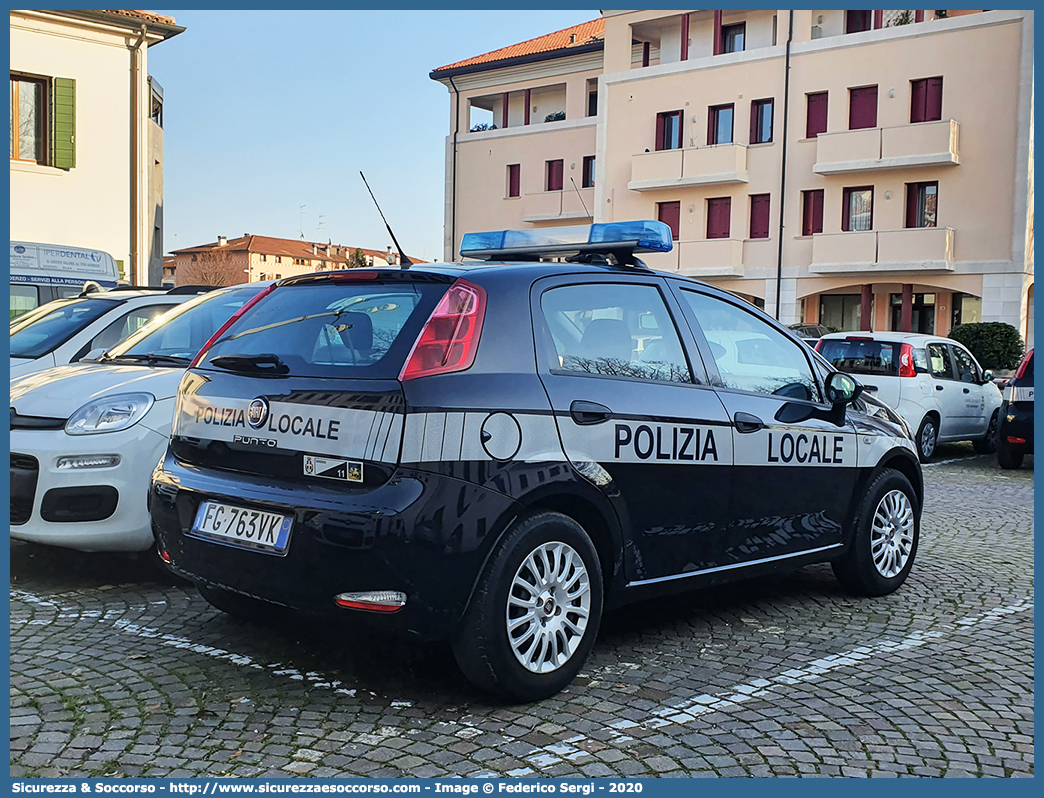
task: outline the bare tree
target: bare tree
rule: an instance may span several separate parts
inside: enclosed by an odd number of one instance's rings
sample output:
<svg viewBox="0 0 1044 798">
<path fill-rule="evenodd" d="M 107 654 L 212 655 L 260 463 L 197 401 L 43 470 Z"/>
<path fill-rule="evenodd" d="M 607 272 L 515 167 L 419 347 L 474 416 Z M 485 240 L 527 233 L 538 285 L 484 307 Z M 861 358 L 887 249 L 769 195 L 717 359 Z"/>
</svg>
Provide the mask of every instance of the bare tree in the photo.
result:
<svg viewBox="0 0 1044 798">
<path fill-rule="evenodd" d="M 194 254 L 196 260 L 178 268 L 176 275 L 177 285 L 226 286 L 246 282 L 247 278 L 244 265 L 245 260 L 237 262 L 236 254 L 226 249 L 216 249 Z"/>
</svg>

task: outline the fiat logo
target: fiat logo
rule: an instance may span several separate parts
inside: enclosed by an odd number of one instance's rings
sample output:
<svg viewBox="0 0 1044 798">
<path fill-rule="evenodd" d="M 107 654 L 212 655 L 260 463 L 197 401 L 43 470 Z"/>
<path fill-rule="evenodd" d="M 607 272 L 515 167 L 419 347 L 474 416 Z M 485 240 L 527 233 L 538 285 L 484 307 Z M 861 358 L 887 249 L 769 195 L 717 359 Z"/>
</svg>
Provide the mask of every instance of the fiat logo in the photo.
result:
<svg viewBox="0 0 1044 798">
<path fill-rule="evenodd" d="M 269 412 L 269 405 L 267 400 L 263 398 L 256 398 L 250 404 L 248 408 L 247 417 L 248 422 L 254 429 L 262 427 L 267 419 Z"/>
</svg>

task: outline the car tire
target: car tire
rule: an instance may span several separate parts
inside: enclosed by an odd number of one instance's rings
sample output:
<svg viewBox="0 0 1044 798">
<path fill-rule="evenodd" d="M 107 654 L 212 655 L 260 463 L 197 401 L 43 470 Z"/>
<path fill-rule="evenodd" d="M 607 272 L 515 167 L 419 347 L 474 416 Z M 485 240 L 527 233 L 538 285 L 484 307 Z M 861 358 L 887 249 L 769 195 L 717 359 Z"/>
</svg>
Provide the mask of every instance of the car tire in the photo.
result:
<svg viewBox="0 0 1044 798">
<path fill-rule="evenodd" d="M 516 521 L 499 542 L 477 584 L 461 626 L 451 643 L 454 656 L 463 674 L 478 688 L 514 702 L 531 702 L 554 695 L 573 681 L 593 647 L 602 614 L 603 586 L 599 557 L 589 536 L 577 522 L 563 514 L 542 511 Z"/>
<path fill-rule="evenodd" d="M 915 439 L 915 443 L 919 459 L 921 463 L 925 463 L 929 461 L 934 454 L 936 449 L 938 437 L 938 423 L 933 415 L 926 415 L 922 421 L 918 429 Z"/>
<path fill-rule="evenodd" d="M 916 494 L 906 476 L 894 469 L 886 469 L 875 477 L 868 487 L 855 515 L 854 526 L 847 550 L 842 556 L 832 562 L 834 574 L 845 589 L 857 595 L 866 596 L 881 596 L 895 591 L 904 583 L 913 567 L 919 540 L 920 510 Z"/>
<path fill-rule="evenodd" d="M 254 623 L 270 620 L 278 613 L 281 608 L 271 603 L 219 588 L 198 584 L 196 586 L 201 596 L 214 608 L 238 620 Z"/>
<path fill-rule="evenodd" d="M 983 454 L 991 454 L 997 450 L 998 443 L 999 409 L 992 416 L 985 435 L 980 439 L 973 441 L 973 447 L 976 453 Z"/>
<path fill-rule="evenodd" d="M 1024 457 L 1024 452 L 1015 449 L 1004 440 L 998 440 L 997 451 L 998 463 L 1002 469 L 1010 470 L 1019 469 L 1022 465 Z"/>
</svg>

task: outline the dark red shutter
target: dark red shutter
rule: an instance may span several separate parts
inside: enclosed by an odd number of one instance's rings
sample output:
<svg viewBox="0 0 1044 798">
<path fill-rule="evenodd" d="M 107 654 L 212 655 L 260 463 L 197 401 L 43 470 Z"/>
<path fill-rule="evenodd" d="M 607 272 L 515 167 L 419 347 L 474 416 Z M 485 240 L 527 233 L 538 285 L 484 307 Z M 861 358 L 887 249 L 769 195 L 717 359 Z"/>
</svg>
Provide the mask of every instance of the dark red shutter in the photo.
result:
<svg viewBox="0 0 1044 798">
<path fill-rule="evenodd" d="M 873 10 L 873 25 L 874 29 L 879 29 L 883 28 L 883 10 Z"/>
<path fill-rule="evenodd" d="M 811 190 L 803 192 L 802 235 L 808 236 L 823 232 L 823 208 L 824 190 Z"/>
<path fill-rule="evenodd" d="M 658 204 L 658 220 L 663 223 L 668 225 L 672 234 L 672 240 L 679 241 L 680 231 L 680 202 L 667 202 Z"/>
<path fill-rule="evenodd" d="M 906 184 L 906 217 L 905 224 L 906 228 L 917 228 L 918 206 L 918 197 L 920 184 L 916 183 Z"/>
<path fill-rule="evenodd" d="M 846 16 L 846 34 L 849 34 L 869 30 L 871 26 L 871 10 L 850 10 L 845 12 Z"/>
<path fill-rule="evenodd" d="M 730 233 L 731 199 L 730 197 L 708 199 L 708 206 L 707 239 L 713 239 L 729 238 Z"/>
<path fill-rule="evenodd" d="M 942 119 L 942 95 L 943 81 L 942 77 L 928 78 L 925 105 L 925 121 L 937 121 Z"/>
<path fill-rule="evenodd" d="M 752 195 L 750 199 L 751 203 L 750 236 L 752 239 L 769 237 L 770 194 L 760 194 L 758 195 Z"/>
<path fill-rule="evenodd" d="M 920 23 L 924 21 L 924 10 L 915 10 L 915 22 Z"/>
<path fill-rule="evenodd" d="M 850 117 L 849 130 L 871 128 L 877 127 L 877 86 L 859 88 L 850 90 Z"/>
<path fill-rule="evenodd" d="M 827 122 L 828 92 L 822 92 L 807 95 L 807 107 L 806 138 L 815 138 L 818 134 L 827 132 Z"/>
<path fill-rule="evenodd" d="M 655 149 L 658 151 L 665 149 L 665 114 L 661 113 L 657 114 L 656 123 Z"/>
<path fill-rule="evenodd" d="M 911 82 L 911 89 L 912 93 L 911 106 L 911 123 L 917 123 L 925 121 L 926 111 L 926 107 L 927 79 L 915 80 Z"/>
<path fill-rule="evenodd" d="M 842 231 L 849 231 L 850 225 L 851 189 L 845 188 L 843 192 L 842 219 L 841 227 Z"/>
<path fill-rule="evenodd" d="M 595 160 L 595 156 L 585 156 L 583 160 L 583 165 L 582 186 L 585 188 L 594 187 L 594 172 L 593 168 Z"/>
<path fill-rule="evenodd" d="M 642 50 L 642 67 L 648 67 L 650 63 L 650 42 L 644 42 Z"/>
<path fill-rule="evenodd" d="M 558 191 L 563 189 L 563 160 L 547 161 L 547 191 Z"/>
<path fill-rule="evenodd" d="M 754 101 L 751 105 L 749 138 L 748 140 L 749 144 L 753 144 L 758 143 L 758 112 L 760 105 L 759 101 Z"/>
<path fill-rule="evenodd" d="M 713 107 L 708 109 L 708 121 L 707 144 L 715 144 L 717 139 L 717 124 L 718 120 L 717 115 L 717 110 Z"/>
<path fill-rule="evenodd" d="M 520 165 L 516 164 L 508 166 L 508 197 L 520 197 Z"/>
</svg>

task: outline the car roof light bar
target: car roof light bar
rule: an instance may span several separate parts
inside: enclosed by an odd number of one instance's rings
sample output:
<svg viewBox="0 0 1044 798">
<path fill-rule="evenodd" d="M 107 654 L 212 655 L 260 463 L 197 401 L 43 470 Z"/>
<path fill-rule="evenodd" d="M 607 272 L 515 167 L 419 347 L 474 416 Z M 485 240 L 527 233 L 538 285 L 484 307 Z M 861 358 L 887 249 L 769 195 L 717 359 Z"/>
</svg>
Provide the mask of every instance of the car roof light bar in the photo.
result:
<svg viewBox="0 0 1044 798">
<path fill-rule="evenodd" d="M 659 221 L 646 220 L 523 230 L 507 230 L 464 234 L 460 250 L 461 257 L 480 259 L 537 260 L 541 258 L 574 255 L 570 260 L 586 260 L 585 256 L 613 256 L 618 263 L 641 264 L 632 255 L 637 252 L 669 252 L 673 247 L 672 235 L 669 226 Z"/>
</svg>

